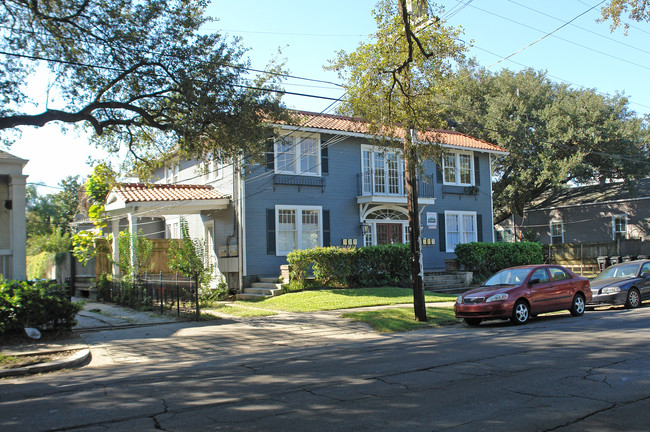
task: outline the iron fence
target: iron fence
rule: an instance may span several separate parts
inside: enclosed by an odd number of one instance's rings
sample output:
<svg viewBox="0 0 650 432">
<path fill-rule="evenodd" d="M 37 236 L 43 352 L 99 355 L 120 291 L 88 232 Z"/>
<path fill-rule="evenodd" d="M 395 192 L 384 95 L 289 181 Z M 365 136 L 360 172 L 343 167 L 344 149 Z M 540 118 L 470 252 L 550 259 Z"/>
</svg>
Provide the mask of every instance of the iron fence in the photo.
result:
<svg viewBox="0 0 650 432">
<path fill-rule="evenodd" d="M 114 279 L 108 282 L 105 290 L 99 289 L 98 296 L 104 300 L 136 309 L 146 309 L 154 311 L 158 311 L 162 314 L 175 311 L 178 316 L 188 313 L 198 315 L 198 294 L 195 282 L 189 278 L 176 274 L 160 274 L 147 274 L 138 276 L 135 280 L 122 280 Z"/>
</svg>

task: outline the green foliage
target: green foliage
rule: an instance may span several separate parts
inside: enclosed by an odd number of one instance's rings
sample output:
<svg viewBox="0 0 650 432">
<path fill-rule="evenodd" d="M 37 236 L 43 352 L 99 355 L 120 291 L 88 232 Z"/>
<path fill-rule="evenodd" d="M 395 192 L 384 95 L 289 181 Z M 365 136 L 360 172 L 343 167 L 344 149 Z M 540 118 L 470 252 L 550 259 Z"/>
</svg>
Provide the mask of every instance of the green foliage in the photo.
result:
<svg viewBox="0 0 650 432">
<path fill-rule="evenodd" d="M 26 327 L 35 327 L 42 330 L 69 331 L 76 323 L 75 316 L 82 307 L 71 302 L 67 290 L 61 285 L 47 281 L 37 281 L 33 283 L 1 280 L 0 285 L 0 334 L 15 331 L 19 331 Z"/>
<path fill-rule="evenodd" d="M 359 248 L 349 248 L 327 247 L 293 251 L 286 256 L 291 269 L 290 282 L 286 290 L 290 292 L 315 286 L 344 287 L 405 286 L 410 282 L 410 269 L 409 264 L 410 249 L 408 245 L 394 244 L 392 245 L 382 245 Z M 307 278 L 309 271 L 313 272 L 314 281 Z"/>
<path fill-rule="evenodd" d="M 245 146 L 262 146 L 271 128 L 262 121 L 279 113 L 280 97 L 275 91 L 280 74 L 253 74 L 244 55 L 246 51 L 239 39 L 208 32 L 212 19 L 206 15 L 207 0 L 127 0 L 93 1 L 46 0 L 0 2 L 0 14 L 4 31 L 0 44 L 0 74 L 3 84 L 0 88 L 0 130 L 14 128 L 21 125 L 42 126 L 50 122 L 77 123 L 92 129 L 98 138 L 96 142 L 110 151 L 135 161 L 152 160 L 176 146 L 195 155 L 204 154 L 206 149 L 222 149 L 231 156 L 238 155 Z M 34 62 L 25 56 L 42 59 L 37 63 L 49 69 L 48 93 L 34 94 L 35 89 L 24 85 L 36 71 Z M 57 106 L 36 113 L 31 98 L 44 101 L 48 94 L 57 94 Z"/>
<path fill-rule="evenodd" d="M 26 257 L 27 273 L 27 280 L 36 279 L 42 279 L 47 278 L 47 274 L 48 270 L 52 267 L 55 261 L 55 254 L 50 252 L 42 252 L 35 255 L 29 255 Z"/>
<path fill-rule="evenodd" d="M 78 260 L 84 265 L 91 259 L 95 257 L 97 240 L 103 236 L 102 230 L 107 226 L 105 219 L 105 212 L 104 207 L 106 198 L 112 186 L 115 182 L 116 174 L 109 165 L 101 163 L 93 167 L 93 171 L 84 184 L 85 189 L 90 205 L 88 212 L 89 217 L 95 228 L 88 230 L 82 230 L 74 234 L 72 239 L 73 245 L 73 253 Z"/>
<path fill-rule="evenodd" d="M 120 274 L 125 278 L 130 278 L 147 272 L 151 270 L 153 266 L 152 258 L 153 248 L 153 242 L 145 237 L 143 231 L 139 230 L 136 234 L 131 235 L 130 231 L 123 231 L 119 233 L 118 246 L 119 244 L 119 261 L 116 263 L 120 269 Z M 131 248 L 133 248 L 135 262 L 131 263 Z"/>
<path fill-rule="evenodd" d="M 26 189 L 26 214 L 27 234 L 28 238 L 50 234 L 59 231 L 65 233 L 70 232 L 70 224 L 78 211 L 79 202 L 78 191 L 80 187 L 79 176 L 68 176 L 59 183 L 63 190 L 61 192 L 40 196 L 35 185 L 28 185 Z"/>
<path fill-rule="evenodd" d="M 57 229 L 50 233 L 32 236 L 27 239 L 27 255 L 35 255 L 44 252 L 56 253 L 63 252 L 68 252 L 72 250 L 72 236 L 68 233 L 64 233 L 60 230 Z"/>
<path fill-rule="evenodd" d="M 168 267 L 173 271 L 193 279 L 201 285 L 207 285 L 210 281 L 214 270 L 206 255 L 206 247 L 204 241 L 197 239 L 192 239 L 189 234 L 189 228 L 186 220 L 181 218 L 180 225 L 181 233 L 181 237 L 180 241 L 171 241 L 168 256 Z"/>
<path fill-rule="evenodd" d="M 626 34 L 629 28 L 629 23 L 620 21 L 625 14 L 628 14 L 628 19 L 639 22 L 644 21 L 650 21 L 650 12 L 647 0 L 610 0 L 606 5 L 602 7 L 602 17 L 600 21 L 612 20 L 610 27 L 611 31 L 613 31 L 622 24 L 623 24 Z"/>
<path fill-rule="evenodd" d="M 582 183 L 610 179 L 628 179 L 645 177 L 649 172 L 648 133 L 647 126 L 629 106 L 629 101 L 621 95 L 610 96 L 602 95 L 591 89 L 575 89 L 567 85 L 553 82 L 545 72 L 528 69 L 517 72 L 506 70 L 494 73 L 470 64 L 459 72 L 448 92 L 440 95 L 439 101 L 455 130 L 499 145 L 509 151 L 508 155 L 493 159 L 493 174 L 496 178 L 493 188 L 496 224 L 513 214 L 523 215 L 523 208 L 549 189 L 566 187 L 570 182 Z"/>
<path fill-rule="evenodd" d="M 111 276 L 103 272 L 99 277 L 96 282 L 97 294 L 97 299 L 105 301 L 111 301 L 111 289 L 110 291 L 111 283 Z"/>
<path fill-rule="evenodd" d="M 542 247 L 540 244 L 531 242 L 511 243 L 495 243 L 473 242 L 471 243 L 457 244 L 454 250 L 459 264 L 465 269 L 473 272 L 477 275 L 490 275 L 502 269 L 510 267 L 531 264 L 540 264 L 544 262 Z"/>
</svg>

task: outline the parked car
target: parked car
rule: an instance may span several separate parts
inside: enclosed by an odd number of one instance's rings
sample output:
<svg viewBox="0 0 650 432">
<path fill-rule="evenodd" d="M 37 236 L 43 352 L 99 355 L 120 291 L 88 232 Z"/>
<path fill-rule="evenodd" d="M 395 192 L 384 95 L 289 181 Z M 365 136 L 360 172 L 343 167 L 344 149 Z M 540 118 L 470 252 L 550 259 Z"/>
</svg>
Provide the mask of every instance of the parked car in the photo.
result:
<svg viewBox="0 0 650 432">
<path fill-rule="evenodd" d="M 605 304 L 618 305 L 624 305 L 628 308 L 635 308 L 640 306 L 643 300 L 650 298 L 650 260 L 637 260 L 614 265 L 607 268 L 600 273 L 596 278 L 591 281 L 592 300 L 587 305 L 594 306 Z"/>
<path fill-rule="evenodd" d="M 593 301 L 588 279 L 579 276 L 559 265 L 530 265 L 504 269 L 490 277 L 481 287 L 465 292 L 459 296 L 455 305 L 456 317 L 463 318 L 468 325 L 477 326 L 484 320 L 501 319 L 510 319 L 514 325 L 525 324 L 531 317 L 542 313 L 568 309 L 572 316 L 581 316 L 584 312 L 586 303 Z"/>
</svg>

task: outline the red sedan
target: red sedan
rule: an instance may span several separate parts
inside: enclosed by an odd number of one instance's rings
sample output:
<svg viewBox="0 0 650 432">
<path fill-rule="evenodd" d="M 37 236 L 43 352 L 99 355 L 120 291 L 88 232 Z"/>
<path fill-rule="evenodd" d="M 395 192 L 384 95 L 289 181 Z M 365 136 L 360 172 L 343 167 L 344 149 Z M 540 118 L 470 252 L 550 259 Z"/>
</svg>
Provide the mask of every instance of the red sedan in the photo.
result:
<svg viewBox="0 0 650 432">
<path fill-rule="evenodd" d="M 492 276 L 480 287 L 466 292 L 459 296 L 455 305 L 456 318 L 463 318 L 467 324 L 474 326 L 479 325 L 481 321 L 493 319 L 510 319 L 514 325 L 525 324 L 530 317 L 543 313 L 561 310 L 569 310 L 572 316 L 581 316 L 584 312 L 586 303 L 592 302 L 592 294 L 588 279 L 579 276 L 559 265 L 531 265 L 504 269 Z"/>
</svg>

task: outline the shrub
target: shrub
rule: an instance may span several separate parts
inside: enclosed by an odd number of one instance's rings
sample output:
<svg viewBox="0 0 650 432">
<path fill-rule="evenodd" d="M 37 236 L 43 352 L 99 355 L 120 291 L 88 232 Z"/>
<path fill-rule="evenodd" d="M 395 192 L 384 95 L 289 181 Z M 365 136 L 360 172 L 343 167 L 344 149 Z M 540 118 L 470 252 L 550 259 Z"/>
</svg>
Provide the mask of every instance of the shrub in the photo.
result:
<svg viewBox="0 0 650 432">
<path fill-rule="evenodd" d="M 494 243 L 472 242 L 473 243 L 458 244 L 455 248 L 455 252 L 459 264 L 468 271 L 472 271 L 477 276 L 493 274 L 502 269 L 515 266 L 531 264 L 540 264 L 544 262 L 541 244 L 531 242 L 513 243 Z"/>
<path fill-rule="evenodd" d="M 46 278 L 55 261 L 55 253 L 46 251 L 44 251 L 34 255 L 29 255 L 26 257 L 27 273 L 27 279 L 37 279 Z"/>
<path fill-rule="evenodd" d="M 69 331 L 76 323 L 75 316 L 82 307 L 71 302 L 66 288 L 54 282 L 41 280 L 31 283 L 20 281 L 1 281 L 0 283 L 0 334 L 12 331 L 19 331 L 26 327 L 35 327 L 42 330 Z"/>
<path fill-rule="evenodd" d="M 409 259 L 409 246 L 400 244 L 364 247 L 360 248 L 349 248 L 327 247 L 293 251 L 287 257 L 291 269 L 290 274 L 291 281 L 283 290 L 294 291 L 318 286 L 339 287 L 366 287 L 390 285 L 395 286 L 406 286 L 410 280 Z M 313 273 L 313 280 L 308 279 L 309 272 Z"/>
</svg>

